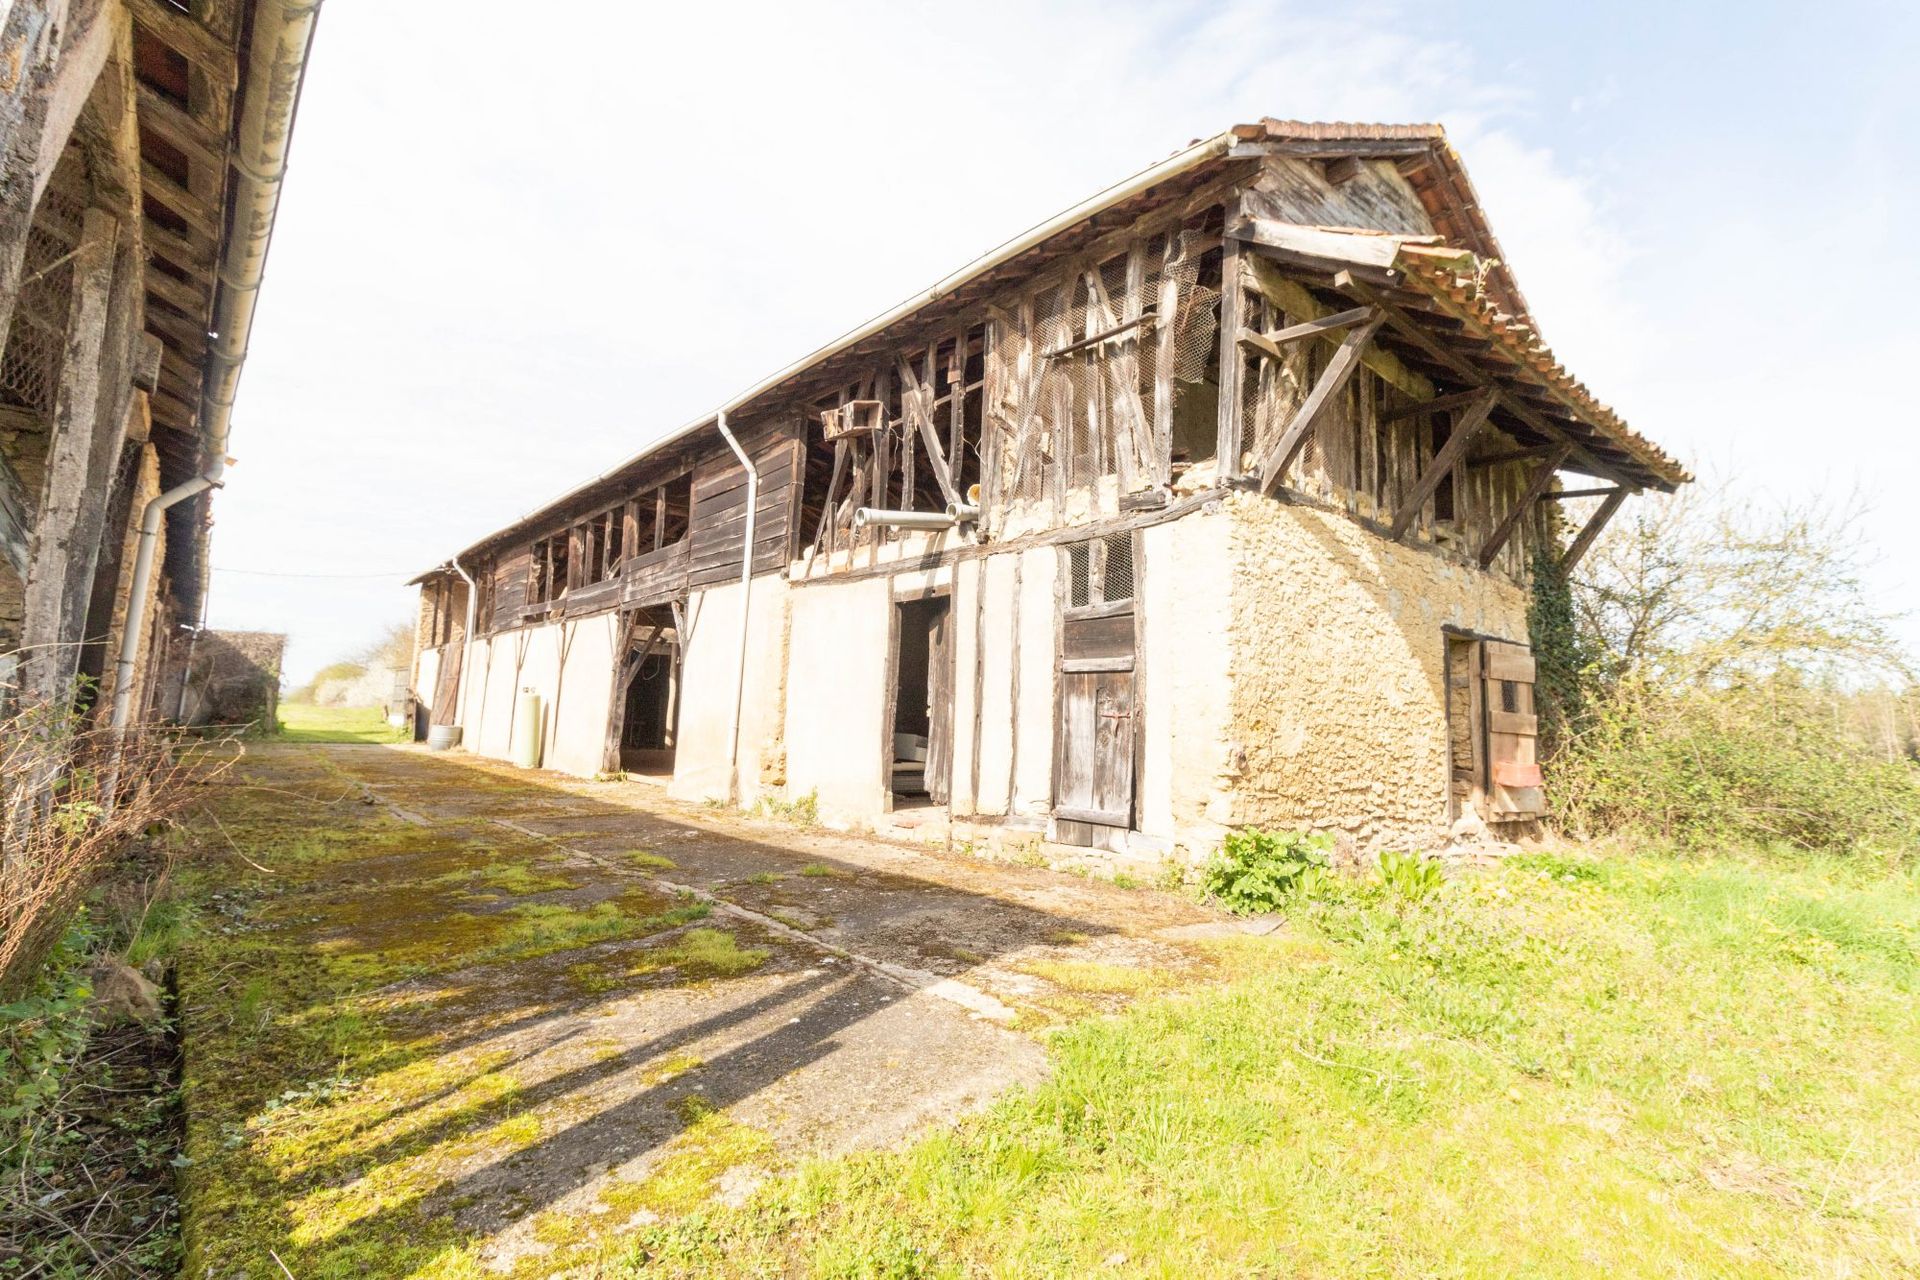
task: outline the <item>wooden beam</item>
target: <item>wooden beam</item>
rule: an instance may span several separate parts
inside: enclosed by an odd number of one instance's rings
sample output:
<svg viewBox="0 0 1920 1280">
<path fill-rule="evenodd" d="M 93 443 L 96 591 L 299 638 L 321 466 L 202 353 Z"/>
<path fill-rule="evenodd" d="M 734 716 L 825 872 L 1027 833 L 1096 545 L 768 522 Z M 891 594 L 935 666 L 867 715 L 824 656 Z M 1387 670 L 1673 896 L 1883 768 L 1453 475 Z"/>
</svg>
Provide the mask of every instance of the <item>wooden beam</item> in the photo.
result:
<svg viewBox="0 0 1920 1280">
<path fill-rule="evenodd" d="M 220 220 L 216 211 L 187 188 L 181 185 L 151 162 L 143 160 L 141 167 L 141 188 L 143 193 L 154 197 L 162 204 L 205 235 L 218 239 Z"/>
<path fill-rule="evenodd" d="M 1333 314 L 1334 309 L 1321 303 L 1307 287 L 1285 274 L 1276 263 L 1255 252 L 1242 259 L 1249 267 L 1249 280 L 1253 287 L 1288 316 L 1301 320 L 1309 320 Z M 1411 368 L 1395 354 L 1376 342 L 1363 355 L 1363 364 L 1389 385 L 1414 399 L 1431 400 L 1439 393 L 1427 376 Z M 1320 335 L 1321 340 L 1336 344 L 1340 340 L 1336 332 Z"/>
<path fill-rule="evenodd" d="M 1465 357 L 1449 349 L 1427 333 L 1398 306 L 1383 299 L 1377 290 L 1345 271 L 1335 277 L 1335 287 L 1349 296 L 1381 308 L 1394 331 L 1463 381 L 1478 385 L 1487 382 L 1487 373 Z M 1599 460 L 1564 431 L 1550 422 L 1515 395 L 1503 389 L 1500 402 L 1507 411 L 1537 433 L 1565 446 L 1569 454 L 1580 462 L 1582 471 L 1635 487 L 1633 482 Z"/>
<path fill-rule="evenodd" d="M 1532 460 L 1549 455 L 1556 446 L 1552 445 L 1542 445 L 1506 451 L 1467 460 L 1466 465 L 1470 467 L 1479 468 L 1491 467 L 1519 461 Z"/>
<path fill-rule="evenodd" d="M 136 81 L 135 88 L 139 121 L 142 127 L 152 130 L 157 136 L 186 153 L 190 161 L 217 173 L 224 169 L 226 161 L 225 141 L 164 95 L 143 82 Z"/>
<path fill-rule="evenodd" d="M 1395 513 L 1390 534 L 1392 540 L 1399 541 L 1412 525 L 1441 482 L 1462 460 L 1476 437 L 1487 424 L 1498 395 L 1493 389 L 1482 389 L 1475 393 L 1471 406 L 1455 426 L 1452 433 Z"/>
<path fill-rule="evenodd" d="M 146 246 L 182 268 L 199 268 L 203 271 L 211 272 L 216 252 L 212 243 L 198 244 L 163 227 L 147 218 L 143 224 L 142 236 Z"/>
<path fill-rule="evenodd" d="M 1482 569 L 1488 568 L 1511 537 L 1521 521 L 1552 482 L 1556 472 L 1572 452 L 1571 445 L 1562 445 L 1538 465 L 1533 472 L 1523 493 L 1480 550 L 1479 562 Z"/>
<path fill-rule="evenodd" d="M 1286 431 L 1261 461 L 1257 472 L 1263 492 L 1270 493 L 1278 487 L 1286 469 L 1333 398 L 1342 392 L 1360 366 L 1362 350 L 1385 322 L 1385 315 L 1377 312 L 1366 323 L 1350 331 L 1295 414 Z"/>
<path fill-rule="evenodd" d="M 228 44 L 193 18 L 161 0 L 127 0 L 127 8 L 133 20 L 179 53 L 198 68 L 218 86 L 230 93 L 238 84 L 236 55 Z"/>
<path fill-rule="evenodd" d="M 1555 501 L 1596 497 L 1605 497 L 1621 491 L 1618 485 L 1601 487 L 1547 492 L 1541 495 L 1542 500 Z"/>
<path fill-rule="evenodd" d="M 1241 474 L 1241 387 L 1244 363 L 1237 339 L 1244 326 L 1245 301 L 1241 266 L 1245 253 L 1238 241 L 1224 242 L 1222 253 L 1222 291 L 1219 306 L 1221 342 L 1216 428 L 1217 474 L 1224 479 Z"/>
<path fill-rule="evenodd" d="M 26 579 L 29 562 L 28 550 L 34 525 L 33 504 L 22 482 L 4 456 L 0 454 L 0 555 L 22 581 Z"/>
<path fill-rule="evenodd" d="M 1350 328 L 1371 318 L 1371 308 L 1360 307 L 1343 312 L 1291 325 L 1281 329 L 1262 333 L 1243 328 L 1239 332 L 1239 341 L 1276 359 L 1283 358 L 1282 345 L 1299 339 L 1329 334 Z"/>
<path fill-rule="evenodd" d="M 200 320 L 204 320 L 208 312 L 209 294 L 204 283 L 190 283 L 181 281 L 162 270 L 149 266 L 143 271 L 143 283 L 146 291 Z"/>
<path fill-rule="evenodd" d="M 1485 389 L 1479 385 L 1465 390 L 1447 394 L 1400 407 L 1381 414 L 1378 420 L 1383 423 L 1389 423 L 1430 413 L 1449 410 L 1473 403 L 1483 395 Z"/>
<path fill-rule="evenodd" d="M 1570 574 L 1587 552 L 1629 494 L 1626 489 L 1614 489 L 1589 518 L 1561 558 L 1562 571 Z"/>
<path fill-rule="evenodd" d="M 920 379 L 904 356 L 898 356 L 898 374 L 903 384 L 902 399 L 903 411 L 911 413 L 938 485 L 947 502 L 957 505 L 962 504 L 962 497 L 957 493 L 947 461 L 930 413 L 926 410 L 932 399 L 930 394 L 923 396 L 923 389 L 930 393 L 930 385 Z M 902 509 L 911 509 L 913 497 L 911 484 L 903 481 Z"/>
</svg>

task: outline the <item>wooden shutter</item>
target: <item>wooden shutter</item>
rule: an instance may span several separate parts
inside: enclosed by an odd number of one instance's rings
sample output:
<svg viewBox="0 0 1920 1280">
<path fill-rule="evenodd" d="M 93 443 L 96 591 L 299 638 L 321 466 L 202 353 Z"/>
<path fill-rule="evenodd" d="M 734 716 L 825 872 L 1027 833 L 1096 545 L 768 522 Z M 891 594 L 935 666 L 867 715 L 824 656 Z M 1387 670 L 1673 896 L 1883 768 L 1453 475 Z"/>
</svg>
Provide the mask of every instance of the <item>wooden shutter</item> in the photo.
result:
<svg viewBox="0 0 1920 1280">
<path fill-rule="evenodd" d="M 1535 664 L 1527 645 L 1487 639 L 1484 643 L 1484 699 L 1489 777 L 1489 817 L 1496 819 L 1532 818 L 1545 812 L 1544 794 L 1537 752 L 1537 718 L 1535 708 Z"/>
</svg>

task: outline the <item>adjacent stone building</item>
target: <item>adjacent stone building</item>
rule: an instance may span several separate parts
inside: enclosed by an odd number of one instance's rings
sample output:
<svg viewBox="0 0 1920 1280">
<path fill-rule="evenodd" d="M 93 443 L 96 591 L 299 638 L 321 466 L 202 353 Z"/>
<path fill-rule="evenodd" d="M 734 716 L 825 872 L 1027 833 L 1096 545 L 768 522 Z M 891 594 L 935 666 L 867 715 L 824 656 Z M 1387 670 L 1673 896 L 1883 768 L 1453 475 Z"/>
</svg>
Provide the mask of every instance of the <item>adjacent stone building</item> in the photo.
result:
<svg viewBox="0 0 1920 1280">
<path fill-rule="evenodd" d="M 688 800 L 811 802 L 827 822 L 891 829 L 947 823 L 964 839 L 1036 838 L 1145 854 L 1196 856 L 1234 826 L 1307 827 L 1345 833 L 1362 846 L 1440 841 L 1457 822 L 1526 823 L 1542 811 L 1526 621 L 1531 575 L 1543 556 L 1570 565 L 1629 494 L 1683 484 L 1686 472 L 1591 395 L 1546 349 L 1458 158 L 1439 128 L 1262 121 L 1199 142 L 1020 237 L 424 575 L 414 693 L 428 720 L 460 727 L 469 751 L 527 754 L 568 773 L 651 773 Z"/>
</svg>

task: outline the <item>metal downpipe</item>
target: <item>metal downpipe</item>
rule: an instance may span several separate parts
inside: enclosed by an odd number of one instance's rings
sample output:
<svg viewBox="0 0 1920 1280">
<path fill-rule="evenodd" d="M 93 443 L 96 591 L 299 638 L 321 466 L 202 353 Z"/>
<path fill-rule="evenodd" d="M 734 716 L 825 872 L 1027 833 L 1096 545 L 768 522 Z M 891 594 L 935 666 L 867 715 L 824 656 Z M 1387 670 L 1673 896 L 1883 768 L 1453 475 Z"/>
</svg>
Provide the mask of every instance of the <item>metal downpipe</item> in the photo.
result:
<svg viewBox="0 0 1920 1280">
<path fill-rule="evenodd" d="M 464 706 L 477 604 L 477 589 L 474 579 L 460 563 L 458 556 L 454 556 L 449 563 L 453 569 L 466 585 L 468 594 L 463 635 L 460 672 L 454 695 L 454 724 L 464 730 Z"/>
<path fill-rule="evenodd" d="M 716 414 L 716 424 L 721 436 L 744 468 L 746 479 L 746 514 L 743 538 L 741 569 L 742 592 L 738 663 L 728 741 L 728 781 L 727 804 L 737 806 L 740 797 L 738 756 L 749 645 L 753 547 L 756 529 L 758 478 L 751 460 L 730 429 L 725 410 Z"/>
</svg>

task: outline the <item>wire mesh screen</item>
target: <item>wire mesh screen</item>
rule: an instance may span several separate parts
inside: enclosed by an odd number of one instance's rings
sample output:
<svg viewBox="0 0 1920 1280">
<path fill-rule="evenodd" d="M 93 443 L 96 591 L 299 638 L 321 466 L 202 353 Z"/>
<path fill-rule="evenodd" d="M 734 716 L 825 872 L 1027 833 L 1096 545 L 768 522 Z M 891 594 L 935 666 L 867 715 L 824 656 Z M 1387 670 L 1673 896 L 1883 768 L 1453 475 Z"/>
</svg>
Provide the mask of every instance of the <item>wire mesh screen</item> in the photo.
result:
<svg viewBox="0 0 1920 1280">
<path fill-rule="evenodd" d="M 1075 543 L 1068 546 L 1068 608 L 1084 608 L 1091 602 L 1092 546 L 1088 543 Z"/>
<path fill-rule="evenodd" d="M 1134 597 L 1134 576 L 1133 543 L 1131 534 L 1119 533 L 1103 538 L 1104 556 L 1101 597 L 1105 603 L 1117 603 L 1130 600 Z"/>
<path fill-rule="evenodd" d="M 997 315 L 1003 378 L 992 411 L 1003 434 L 1002 491 L 1010 505 L 1044 504 L 1080 490 L 1104 496 L 1149 488 L 1160 478 L 1164 417 L 1211 374 L 1218 333 L 1218 291 L 1200 284 L 1197 248 L 1184 234 L 1170 246 L 1163 238 L 1134 261 L 1122 254 L 1036 295 L 1021 313 Z M 1161 368 L 1170 362 L 1171 404 L 1156 404 Z"/>
<path fill-rule="evenodd" d="M 64 355 L 67 319 L 73 279 L 72 248 L 77 241 L 84 206 L 78 198 L 57 187 L 48 188 L 28 233 L 20 289 L 4 352 L 0 352 L 0 402 L 50 417 L 53 410 Z"/>
</svg>

